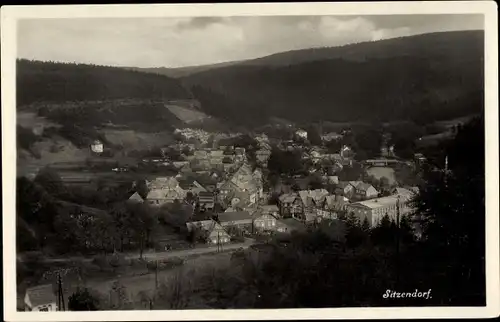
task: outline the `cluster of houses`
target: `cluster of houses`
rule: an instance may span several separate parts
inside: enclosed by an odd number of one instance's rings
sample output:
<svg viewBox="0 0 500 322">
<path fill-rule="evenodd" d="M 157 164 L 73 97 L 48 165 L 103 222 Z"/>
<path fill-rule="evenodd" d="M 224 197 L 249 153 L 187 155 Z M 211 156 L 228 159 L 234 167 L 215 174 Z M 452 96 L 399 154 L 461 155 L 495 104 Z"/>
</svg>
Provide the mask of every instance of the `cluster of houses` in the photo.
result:
<svg viewBox="0 0 500 322">
<path fill-rule="evenodd" d="M 339 219 L 339 213 L 354 215 L 360 222 L 367 221 L 371 227 L 377 226 L 385 215 L 391 220 L 395 221 L 398 215 L 403 216 L 410 214 L 413 210 L 412 201 L 418 191 L 415 187 L 403 188 L 395 188 L 390 196 L 378 197 L 378 192 L 369 184 L 357 181 L 341 183 L 333 194 L 324 189 L 303 190 L 286 193 L 279 196 L 278 205 L 249 204 L 239 207 L 230 206 L 223 212 L 217 213 L 215 217 L 197 221 L 192 221 L 187 223 L 188 230 L 198 229 L 204 232 L 207 243 L 223 243 L 231 241 L 235 231 L 239 234 L 256 234 L 273 232 L 288 233 L 299 230 L 305 230 L 307 226 L 316 224 L 325 219 Z"/>
</svg>

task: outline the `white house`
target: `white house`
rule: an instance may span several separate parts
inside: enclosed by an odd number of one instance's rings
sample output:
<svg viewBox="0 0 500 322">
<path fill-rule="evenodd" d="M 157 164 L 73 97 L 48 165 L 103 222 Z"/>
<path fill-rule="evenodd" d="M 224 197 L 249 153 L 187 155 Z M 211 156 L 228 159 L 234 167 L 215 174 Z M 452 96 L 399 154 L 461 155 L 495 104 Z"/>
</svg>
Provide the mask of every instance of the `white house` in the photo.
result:
<svg viewBox="0 0 500 322">
<path fill-rule="evenodd" d="M 25 311 L 56 311 L 58 310 L 56 302 L 57 302 L 54 292 L 52 284 L 45 284 L 34 287 L 28 288 L 26 292 L 24 300 L 25 306 Z"/>
<path fill-rule="evenodd" d="M 308 137 L 308 135 L 307 131 L 303 130 L 304 129 L 300 129 L 295 132 L 295 134 L 299 137 L 303 139 L 307 139 Z"/>
<path fill-rule="evenodd" d="M 401 217 L 410 214 L 413 210 L 410 198 L 404 195 L 392 195 L 390 196 L 352 203 L 347 205 L 347 209 L 348 213 L 353 213 L 358 218 L 360 222 L 363 222 L 366 217 L 371 227 L 377 226 L 381 221 L 382 218 L 387 215 L 391 221 L 397 221 L 397 216 L 398 210 Z"/>
<path fill-rule="evenodd" d="M 91 144 L 91 148 L 92 152 L 97 153 L 102 153 L 103 151 L 103 144 L 100 140 L 96 140 Z"/>
</svg>

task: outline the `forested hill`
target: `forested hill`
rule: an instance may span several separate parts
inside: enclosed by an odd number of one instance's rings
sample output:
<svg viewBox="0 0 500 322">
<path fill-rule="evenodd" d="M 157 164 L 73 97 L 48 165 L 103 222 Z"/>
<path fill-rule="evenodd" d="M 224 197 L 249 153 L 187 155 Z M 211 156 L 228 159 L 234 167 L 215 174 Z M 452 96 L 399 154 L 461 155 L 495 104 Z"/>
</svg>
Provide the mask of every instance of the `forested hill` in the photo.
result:
<svg viewBox="0 0 500 322">
<path fill-rule="evenodd" d="M 189 92 L 176 80 L 165 76 L 126 70 L 122 68 L 100 66 L 83 64 L 61 63 L 34 61 L 21 59 L 17 61 L 17 100 L 18 106 L 37 102 L 52 102 L 57 103 L 71 101 L 90 101 L 120 99 L 182 99 L 191 98 Z"/>
<path fill-rule="evenodd" d="M 187 76 L 196 73 L 222 67 L 230 66 L 242 63 L 242 61 L 232 61 L 228 62 L 218 63 L 208 65 L 204 65 L 183 67 L 172 68 L 162 67 L 144 68 L 134 67 L 129 67 L 125 69 L 131 70 L 148 73 L 152 73 L 161 75 L 165 75 L 169 77 L 175 78 L 179 78 Z"/>
<path fill-rule="evenodd" d="M 182 79 L 185 84 L 190 87 L 206 112 L 241 122 L 249 120 L 261 122 L 272 116 L 295 121 L 313 121 L 322 120 L 339 121 L 374 120 L 387 121 L 405 119 L 422 122 L 459 117 L 466 115 L 480 113 L 483 103 L 483 89 L 484 67 L 482 39 L 482 32 L 452 32 L 396 39 L 350 46 L 353 57 L 326 59 L 282 66 L 267 66 L 234 65 L 193 74 Z M 244 116 L 232 109 L 240 110 L 240 104 L 245 106 Z M 285 58 L 290 53 L 283 53 Z"/>
<path fill-rule="evenodd" d="M 285 66 L 315 61 L 340 58 L 338 59 L 357 61 L 364 61 L 372 59 L 379 59 L 405 56 L 426 58 L 435 57 L 445 57 L 458 63 L 463 61 L 466 62 L 472 57 L 477 55 L 479 50 L 480 52 L 484 46 L 484 32 L 480 30 L 440 32 L 373 41 L 352 44 L 336 47 L 328 47 L 297 50 L 279 53 L 255 59 L 245 61 L 239 64 L 245 65 L 260 66 Z"/>
</svg>

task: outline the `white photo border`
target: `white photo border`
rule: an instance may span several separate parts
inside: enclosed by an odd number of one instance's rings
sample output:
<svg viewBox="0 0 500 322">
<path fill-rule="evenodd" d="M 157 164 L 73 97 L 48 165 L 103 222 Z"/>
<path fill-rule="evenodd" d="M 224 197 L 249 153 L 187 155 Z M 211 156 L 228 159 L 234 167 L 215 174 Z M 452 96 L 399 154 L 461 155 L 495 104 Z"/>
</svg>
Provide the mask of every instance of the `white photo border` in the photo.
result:
<svg viewBox="0 0 500 322">
<path fill-rule="evenodd" d="M 495 1 L 413 1 L 409 2 L 292 3 L 254 3 L 180 4 L 104 5 L 62 5 L 2 6 L 1 11 L 1 32 L 2 138 L 3 200 L 4 316 L 5 321 L 78 321 L 171 320 L 267 320 L 326 319 L 377 319 L 410 318 L 467 318 L 494 317 L 500 314 L 499 226 L 498 203 L 498 55 L 497 10 Z M 15 135 L 16 115 L 15 94 L 16 32 L 17 20 L 27 18 L 70 18 L 169 17 L 218 16 L 331 15 L 383 15 L 447 14 L 484 14 L 485 48 L 485 110 L 486 226 L 486 282 L 487 303 L 486 307 L 345 308 L 248 310 L 224 310 L 140 311 L 118 311 L 37 313 L 16 311 L 15 187 L 16 161 L 16 142 Z"/>
</svg>

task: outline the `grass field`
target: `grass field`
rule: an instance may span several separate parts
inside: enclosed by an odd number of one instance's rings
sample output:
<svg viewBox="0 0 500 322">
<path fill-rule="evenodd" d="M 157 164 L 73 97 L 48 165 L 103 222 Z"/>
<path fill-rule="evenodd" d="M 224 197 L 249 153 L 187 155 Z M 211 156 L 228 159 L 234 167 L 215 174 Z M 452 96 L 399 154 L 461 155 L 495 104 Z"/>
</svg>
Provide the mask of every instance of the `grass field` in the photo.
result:
<svg viewBox="0 0 500 322">
<path fill-rule="evenodd" d="M 170 104 L 166 104 L 166 108 L 167 108 L 175 115 L 181 120 L 187 123 L 189 123 L 203 120 L 209 117 L 209 116 L 204 113 L 203 112 L 188 108 L 177 105 Z"/>
<path fill-rule="evenodd" d="M 173 142 L 172 132 L 164 132 L 150 133 L 140 132 L 132 130 L 119 130 L 108 128 L 104 128 L 103 131 L 107 140 L 112 144 L 122 146 L 126 151 L 135 150 L 144 150 L 150 147 L 156 147 L 165 146 Z"/>
<path fill-rule="evenodd" d="M 22 111 L 18 111 L 16 115 L 17 125 L 19 125 L 26 128 L 32 128 L 38 125 L 42 125 L 45 127 L 49 127 L 53 126 L 55 127 L 60 126 L 56 123 L 52 122 L 49 120 L 43 117 L 38 116 L 35 112 Z"/>
<path fill-rule="evenodd" d="M 373 175 L 373 176 L 378 179 L 385 177 L 388 179 L 390 184 L 392 184 L 396 181 L 395 174 L 394 170 L 392 168 L 388 167 L 372 167 L 367 170 L 368 175 Z"/>
</svg>

